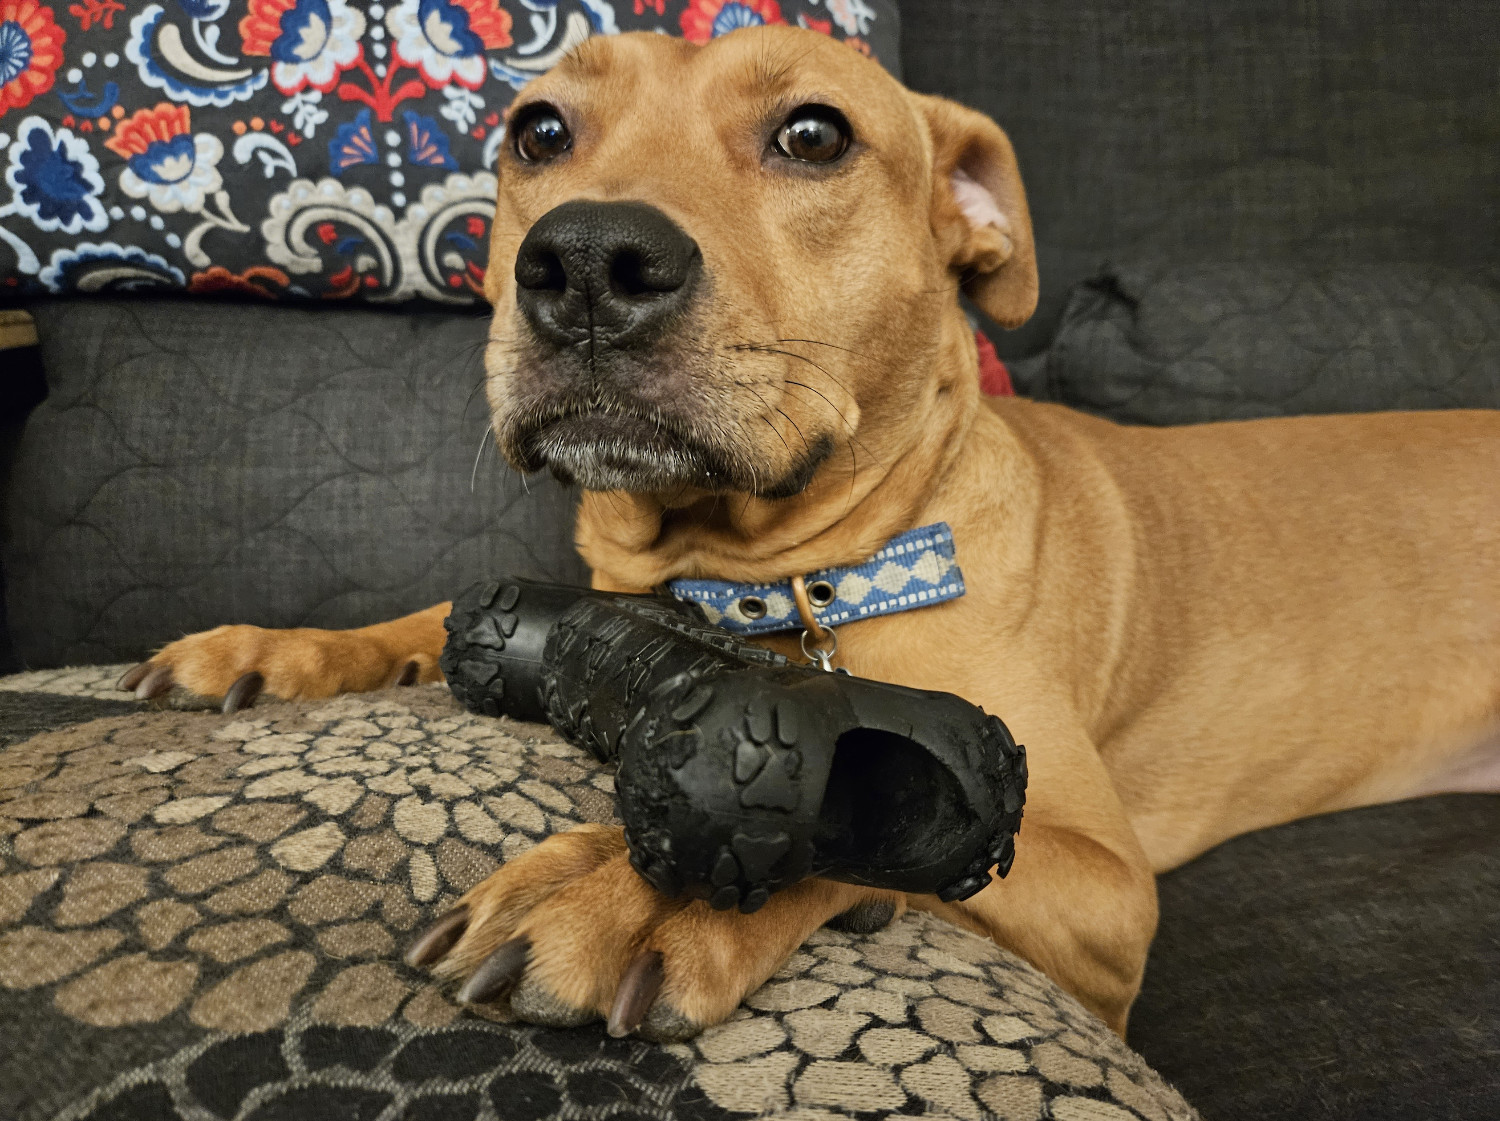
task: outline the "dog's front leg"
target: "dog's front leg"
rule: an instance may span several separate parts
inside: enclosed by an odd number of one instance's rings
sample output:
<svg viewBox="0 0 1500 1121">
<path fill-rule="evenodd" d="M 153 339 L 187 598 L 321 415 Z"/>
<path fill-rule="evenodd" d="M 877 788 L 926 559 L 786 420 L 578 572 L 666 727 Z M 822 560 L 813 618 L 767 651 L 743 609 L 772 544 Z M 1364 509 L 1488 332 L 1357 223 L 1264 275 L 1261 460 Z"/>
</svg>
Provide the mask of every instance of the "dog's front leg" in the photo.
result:
<svg viewBox="0 0 1500 1121">
<path fill-rule="evenodd" d="M 464 980 L 459 999 L 476 1003 L 507 1001 L 511 1012 L 523 1019 L 556 1026 L 571 1026 L 603 1018 L 614 1035 L 637 1032 L 651 1039 L 684 1039 L 726 1018 L 745 996 L 760 986 L 820 925 L 865 903 L 890 901 L 880 918 L 887 919 L 905 907 L 897 894 L 820 880 L 808 880 L 776 894 L 755 914 L 711 910 L 707 903 L 666 898 L 631 869 L 621 829 L 587 826 L 550 838 L 514 860 L 471 890 L 407 952 L 411 965 L 434 965 L 439 976 Z"/>
<path fill-rule="evenodd" d="M 392 621 L 350 630 L 270 629 L 246 625 L 223 626 L 179 639 L 122 677 L 119 688 L 133 690 L 140 699 L 154 699 L 177 687 L 201 697 L 222 698 L 226 713 L 250 703 L 261 692 L 284 699 L 322 698 L 342 692 L 370 691 L 392 685 L 443 680 L 437 663 L 446 639 L 443 623 L 452 605 L 444 603 Z"/>
<path fill-rule="evenodd" d="M 1129 1009 L 1140 987 L 1147 954 L 1156 923 L 1156 896 L 1150 871 L 1087 834 L 1028 820 L 1018 841 L 1016 863 L 1009 877 L 961 904 L 944 906 L 924 897 L 912 897 L 912 906 L 931 910 L 987 936 L 1021 956 L 1049 976 L 1124 1037 Z"/>
<path fill-rule="evenodd" d="M 963 903 L 944 905 L 929 897 L 911 896 L 911 905 L 930 910 L 984 934 L 1034 964 L 1123 1036 L 1129 1009 L 1139 989 L 1157 920 L 1155 876 L 1096 749 L 1082 732 L 1069 733 L 1050 718 L 1030 719 L 1018 705 L 1007 711 L 1007 722 L 1018 741 L 1027 743 L 1029 780 L 1024 820 L 1016 841 L 1016 855 L 1010 874 Z"/>
</svg>

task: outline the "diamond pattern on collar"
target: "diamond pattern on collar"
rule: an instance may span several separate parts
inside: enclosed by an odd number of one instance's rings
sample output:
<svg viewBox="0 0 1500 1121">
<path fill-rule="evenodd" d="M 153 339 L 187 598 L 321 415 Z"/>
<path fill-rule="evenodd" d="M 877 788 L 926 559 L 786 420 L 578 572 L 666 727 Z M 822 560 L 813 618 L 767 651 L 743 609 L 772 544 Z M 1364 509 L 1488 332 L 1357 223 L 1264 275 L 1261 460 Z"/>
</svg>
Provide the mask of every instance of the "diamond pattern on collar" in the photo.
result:
<svg viewBox="0 0 1500 1121">
<path fill-rule="evenodd" d="M 842 568 L 829 568 L 806 575 L 808 585 L 825 580 L 835 588 L 836 599 L 814 613 L 827 626 L 928 606 L 963 596 L 966 590 L 956 559 L 952 530 L 946 523 L 936 523 L 900 534 L 863 564 Z M 750 635 L 800 630 L 801 626 L 789 581 L 756 584 L 682 579 L 669 582 L 670 592 L 677 598 L 699 604 L 711 622 L 733 632 Z M 755 614 L 756 600 L 765 606 L 764 614 Z M 748 599 L 752 612 L 744 610 Z"/>
</svg>

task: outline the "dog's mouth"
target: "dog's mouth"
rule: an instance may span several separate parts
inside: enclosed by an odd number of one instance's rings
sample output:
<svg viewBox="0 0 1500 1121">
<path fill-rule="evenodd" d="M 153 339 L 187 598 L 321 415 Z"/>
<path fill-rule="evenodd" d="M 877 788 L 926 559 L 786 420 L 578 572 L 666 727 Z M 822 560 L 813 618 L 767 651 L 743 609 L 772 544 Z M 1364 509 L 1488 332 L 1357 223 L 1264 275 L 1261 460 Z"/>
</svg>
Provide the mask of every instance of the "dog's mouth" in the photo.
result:
<svg viewBox="0 0 1500 1121">
<path fill-rule="evenodd" d="M 536 413 L 511 427 L 506 444 L 512 462 L 526 473 L 547 469 L 564 484 L 599 491 L 613 490 L 656 494 L 692 487 L 711 492 L 750 492 L 766 498 L 786 498 L 801 492 L 834 448 L 828 436 L 813 440 L 780 476 L 740 461 L 732 452 L 695 434 L 682 420 L 666 414 L 653 415 L 608 404 L 591 403 L 586 406 L 557 407 Z"/>
<path fill-rule="evenodd" d="M 734 472 L 719 453 L 703 444 L 668 417 L 656 417 L 601 407 L 566 409 L 533 420 L 517 437 L 514 444 L 520 466 L 526 471 L 549 470 L 563 483 L 591 490 L 620 490 L 636 492 L 657 492 L 689 485 L 713 490 L 729 485 Z"/>
</svg>

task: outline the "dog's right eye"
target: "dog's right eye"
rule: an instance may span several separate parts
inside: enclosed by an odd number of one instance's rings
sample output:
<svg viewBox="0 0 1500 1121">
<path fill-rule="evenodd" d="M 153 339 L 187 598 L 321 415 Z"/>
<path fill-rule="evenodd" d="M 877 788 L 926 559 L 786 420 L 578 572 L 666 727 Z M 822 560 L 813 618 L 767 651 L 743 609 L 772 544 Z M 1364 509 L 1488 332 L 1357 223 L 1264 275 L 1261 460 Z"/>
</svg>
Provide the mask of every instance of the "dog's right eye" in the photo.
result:
<svg viewBox="0 0 1500 1121">
<path fill-rule="evenodd" d="M 525 112 L 517 122 L 515 128 L 515 151 L 524 162 L 536 163 L 555 158 L 568 150 L 572 144 L 571 134 L 558 112 L 550 106 L 538 105 Z"/>
</svg>

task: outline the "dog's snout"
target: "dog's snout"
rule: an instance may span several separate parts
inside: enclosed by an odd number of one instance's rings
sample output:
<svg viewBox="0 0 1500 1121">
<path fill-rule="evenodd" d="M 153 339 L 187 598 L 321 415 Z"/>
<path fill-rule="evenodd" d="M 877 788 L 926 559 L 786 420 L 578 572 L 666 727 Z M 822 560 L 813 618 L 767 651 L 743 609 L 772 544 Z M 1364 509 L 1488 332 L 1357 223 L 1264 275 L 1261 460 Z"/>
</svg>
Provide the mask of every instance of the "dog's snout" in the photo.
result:
<svg viewBox="0 0 1500 1121">
<path fill-rule="evenodd" d="M 522 243 L 515 264 L 518 306 L 541 338 L 564 346 L 589 340 L 617 347 L 641 346 L 653 342 L 687 306 L 701 270 L 701 253 L 695 241 L 663 212 L 643 203 L 574 201 L 558 206 L 538 220 Z"/>
</svg>

